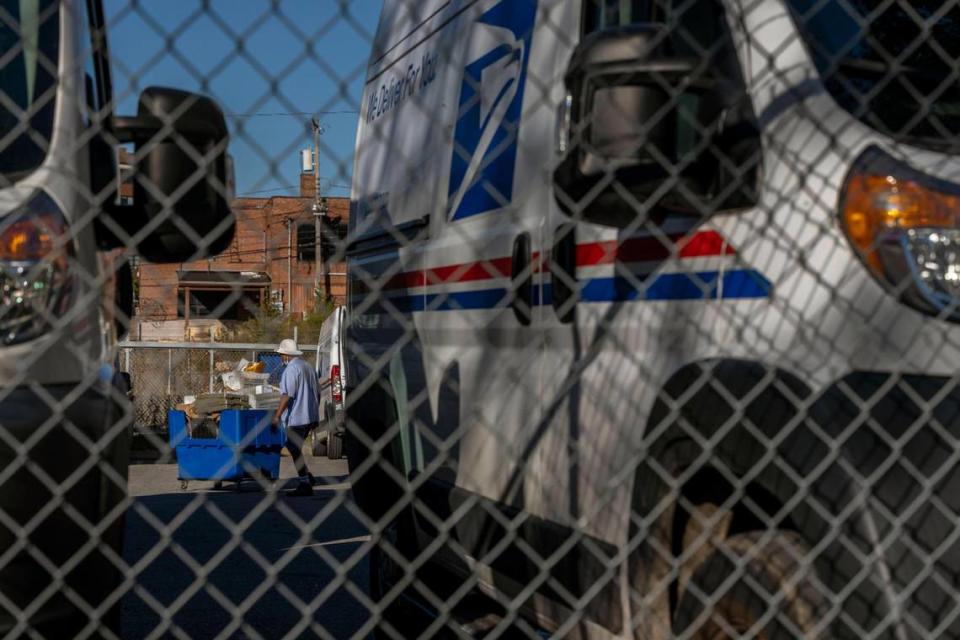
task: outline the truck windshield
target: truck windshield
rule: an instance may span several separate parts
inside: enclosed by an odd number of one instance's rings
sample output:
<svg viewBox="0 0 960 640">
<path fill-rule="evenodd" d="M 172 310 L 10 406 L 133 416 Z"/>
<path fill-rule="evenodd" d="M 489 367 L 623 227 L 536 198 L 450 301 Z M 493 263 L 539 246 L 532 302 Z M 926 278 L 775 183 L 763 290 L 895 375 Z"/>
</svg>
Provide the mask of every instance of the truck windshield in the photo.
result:
<svg viewBox="0 0 960 640">
<path fill-rule="evenodd" d="M 586 0 L 583 6 L 583 25 L 584 33 L 591 33 L 595 31 L 638 23 L 652 21 L 654 9 L 650 0 Z"/>
<path fill-rule="evenodd" d="M 597 31 L 633 25 L 659 25 L 667 30 L 670 51 L 674 56 L 691 57 L 705 54 L 724 65 L 734 60 L 728 59 L 732 51 L 730 38 L 726 23 L 725 10 L 721 0 L 583 0 L 582 29 L 584 35 Z"/>
<path fill-rule="evenodd" d="M 0 0 L 0 171 L 5 183 L 14 181 L 40 166 L 47 153 L 53 124 L 58 54 L 59 29 L 58 0 Z"/>
<path fill-rule="evenodd" d="M 960 60 L 960 7 L 951 0 L 914 0 L 910 2 L 878 3 L 873 0 L 789 0 L 794 17 L 828 90 L 841 107 L 871 127 L 894 138 L 933 149 L 960 147 L 960 76 L 957 71 Z"/>
</svg>

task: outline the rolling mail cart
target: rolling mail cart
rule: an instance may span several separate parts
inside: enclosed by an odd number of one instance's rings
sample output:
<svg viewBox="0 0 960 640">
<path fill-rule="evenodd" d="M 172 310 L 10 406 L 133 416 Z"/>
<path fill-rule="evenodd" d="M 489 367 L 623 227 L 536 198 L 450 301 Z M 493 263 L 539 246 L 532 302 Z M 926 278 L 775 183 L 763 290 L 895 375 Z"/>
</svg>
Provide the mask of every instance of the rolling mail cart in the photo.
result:
<svg viewBox="0 0 960 640">
<path fill-rule="evenodd" d="M 231 409 L 221 412 L 217 438 L 195 438 L 190 436 L 187 429 L 187 416 L 183 411 L 173 410 L 168 412 L 169 437 L 171 446 L 176 452 L 178 463 L 178 478 L 181 482 L 181 489 L 186 489 L 190 480 L 214 480 L 218 489 L 224 481 L 236 482 L 238 487 L 241 481 L 258 477 L 274 480 L 279 479 L 280 457 L 285 438 L 283 428 L 274 432 L 270 427 L 270 411 L 264 410 Z"/>
</svg>

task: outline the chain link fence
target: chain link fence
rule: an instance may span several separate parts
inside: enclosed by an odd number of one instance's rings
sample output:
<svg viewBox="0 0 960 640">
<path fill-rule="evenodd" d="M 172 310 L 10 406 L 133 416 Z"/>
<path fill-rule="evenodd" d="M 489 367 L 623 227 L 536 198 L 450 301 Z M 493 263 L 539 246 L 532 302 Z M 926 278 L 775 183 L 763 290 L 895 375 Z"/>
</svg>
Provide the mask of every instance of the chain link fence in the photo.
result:
<svg viewBox="0 0 960 640">
<path fill-rule="evenodd" d="M 262 1 L 0 0 L 0 637 L 433 638 L 960 638 L 960 2 L 953 0 L 504 0 Z M 280 315 L 306 316 L 323 307 L 320 347 L 299 345 L 311 371 L 320 351 L 320 376 L 302 373 L 282 429 L 274 418 L 278 384 L 275 344 L 181 342 Z M 323 415 L 328 458 L 300 457 L 301 416 Z M 270 371 L 250 371 L 232 397 L 221 375 L 268 354 Z M 165 452 L 157 465 L 130 465 L 131 434 Z M 121 341 L 133 323 L 177 342 Z M 287 163 L 303 145 L 300 185 L 288 186 Z M 347 304 L 343 322 L 324 322 L 334 299 Z M 208 408 L 191 414 L 189 395 Z"/>
<path fill-rule="evenodd" d="M 167 412 L 176 406 L 184 403 L 184 399 L 201 394 L 224 394 L 231 390 L 224 385 L 223 376 L 235 370 L 243 359 L 249 363 L 263 362 L 270 367 L 263 370 L 270 376 L 262 382 L 276 386 L 279 382 L 280 362 L 275 352 L 277 344 L 239 344 L 235 343 L 211 344 L 164 342 L 127 342 L 119 345 L 119 367 L 122 372 L 129 374 L 129 390 L 133 399 L 134 423 L 138 430 L 166 435 Z M 312 365 L 315 360 L 316 346 L 300 345 Z"/>
</svg>

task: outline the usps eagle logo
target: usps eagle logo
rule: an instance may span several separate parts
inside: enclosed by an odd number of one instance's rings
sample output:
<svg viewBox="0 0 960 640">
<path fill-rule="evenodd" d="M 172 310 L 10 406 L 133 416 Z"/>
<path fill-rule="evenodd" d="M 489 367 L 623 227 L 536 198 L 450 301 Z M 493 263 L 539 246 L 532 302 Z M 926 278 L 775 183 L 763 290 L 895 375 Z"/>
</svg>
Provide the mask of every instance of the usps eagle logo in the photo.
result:
<svg viewBox="0 0 960 640">
<path fill-rule="evenodd" d="M 536 0 L 503 0 L 477 18 L 473 46 L 482 52 L 473 56 L 465 68 L 460 94 L 449 187 L 449 216 L 453 221 L 499 209 L 512 200 L 524 91 L 537 6 Z"/>
</svg>

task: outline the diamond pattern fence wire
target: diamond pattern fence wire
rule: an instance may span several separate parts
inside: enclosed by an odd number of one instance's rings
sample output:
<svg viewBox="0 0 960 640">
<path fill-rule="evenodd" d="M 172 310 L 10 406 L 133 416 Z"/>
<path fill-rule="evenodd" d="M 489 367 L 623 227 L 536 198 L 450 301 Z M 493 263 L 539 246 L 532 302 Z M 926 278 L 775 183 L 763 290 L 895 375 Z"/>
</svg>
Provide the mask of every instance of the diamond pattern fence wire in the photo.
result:
<svg viewBox="0 0 960 640">
<path fill-rule="evenodd" d="M 960 1 L 951 0 L 407 0 L 307 3 L 288 1 L 0 0 L 0 637 L 351 638 L 960 638 L 960 327 Z M 318 387 L 291 400 L 318 406 L 319 423 L 304 431 L 312 480 L 284 453 L 298 432 L 273 426 L 273 410 L 242 404 L 264 390 L 229 395 L 221 374 L 276 349 L 272 336 L 253 343 L 143 342 L 126 335 L 147 308 L 189 326 L 191 310 L 233 332 L 247 319 L 308 323 L 311 291 L 346 305 L 322 325 Z M 288 198 L 319 230 L 294 233 L 293 210 L 238 204 L 236 193 L 275 195 L 298 148 L 313 146 L 333 165 L 316 195 Z M 146 287 L 144 265 L 164 264 L 217 294 L 176 304 L 177 282 Z M 347 231 L 328 233 L 327 190 L 351 182 Z M 340 143 L 310 119 L 345 110 L 356 118 L 356 143 Z M 250 115 L 299 117 L 297 130 L 251 124 Z M 147 442 L 160 462 L 130 465 L 131 442 Z M 351 46 L 366 52 L 352 65 L 332 60 Z M 313 278 L 294 291 L 293 260 Z M 300 90 L 308 85 L 323 95 L 305 107 Z M 346 293 L 329 284 L 346 264 Z M 298 43 L 292 62 L 275 51 Z"/>
<path fill-rule="evenodd" d="M 194 343 L 163 342 L 159 343 L 127 342 L 119 345 L 119 369 L 130 376 L 129 388 L 134 410 L 134 424 L 140 429 L 166 435 L 167 412 L 173 407 L 184 402 L 184 398 L 201 394 L 222 394 L 231 390 L 224 385 L 223 375 L 230 372 L 243 360 L 253 363 L 260 361 L 270 362 L 275 359 L 276 344 L 210 344 L 205 347 Z M 301 345 L 307 360 L 314 364 L 316 346 Z M 276 385 L 279 381 L 278 370 L 263 383 Z"/>
</svg>

